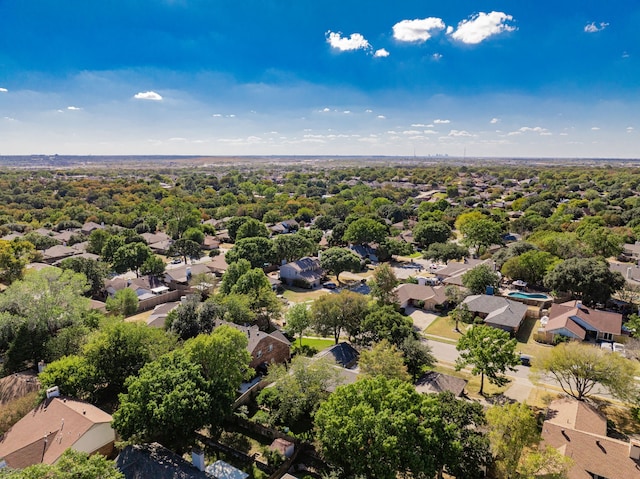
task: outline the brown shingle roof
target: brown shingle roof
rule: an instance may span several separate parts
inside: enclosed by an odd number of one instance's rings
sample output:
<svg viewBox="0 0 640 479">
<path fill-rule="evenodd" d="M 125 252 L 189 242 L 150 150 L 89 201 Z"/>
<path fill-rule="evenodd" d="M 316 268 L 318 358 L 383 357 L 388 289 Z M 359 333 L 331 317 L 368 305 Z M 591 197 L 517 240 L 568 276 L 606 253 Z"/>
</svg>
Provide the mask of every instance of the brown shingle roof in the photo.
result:
<svg viewBox="0 0 640 479">
<path fill-rule="evenodd" d="M 542 437 L 544 443 L 554 447 L 566 456 L 571 458 L 575 462 L 568 475 L 568 479 L 593 479 L 593 474 L 610 479 L 635 479 L 640 478 L 640 462 L 629 458 L 630 443 L 608 437 L 594 431 L 606 432 L 606 420 L 596 410 L 585 404 L 571 399 L 563 399 L 550 403 L 548 417 L 543 426 Z"/>
<path fill-rule="evenodd" d="M 584 338 L 584 334 L 585 328 L 579 324 L 583 322 L 600 332 L 611 333 L 615 335 L 621 334 L 622 319 L 622 315 L 616 313 L 588 308 L 577 301 L 571 301 L 571 302 L 559 304 L 553 304 L 549 312 L 549 321 L 545 328 L 548 332 L 564 327 L 574 332 L 580 331 L 570 324 L 575 323 L 583 332 L 581 337 Z"/>
<path fill-rule="evenodd" d="M 83 436 L 97 424 L 110 423 L 112 419 L 110 415 L 90 404 L 73 399 L 56 397 L 46 400 L 25 416 L 6 432 L 0 441 L 0 457 L 4 457 L 8 465 L 13 468 L 21 468 L 40 463 L 53 464 L 67 448 L 71 447 Z M 112 442 L 115 436 L 113 432 Z"/>
</svg>

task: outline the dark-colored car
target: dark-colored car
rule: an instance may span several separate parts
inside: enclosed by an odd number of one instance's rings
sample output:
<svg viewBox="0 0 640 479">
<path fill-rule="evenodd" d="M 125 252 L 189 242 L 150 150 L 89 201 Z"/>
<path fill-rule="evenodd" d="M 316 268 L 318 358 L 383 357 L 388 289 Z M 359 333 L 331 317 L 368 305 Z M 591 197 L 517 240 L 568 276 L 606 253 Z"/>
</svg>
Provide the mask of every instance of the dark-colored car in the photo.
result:
<svg viewBox="0 0 640 479">
<path fill-rule="evenodd" d="M 326 283 L 322 283 L 322 286 L 327 289 L 336 289 L 337 287 L 337 285 L 333 282 L 324 282 Z"/>
</svg>

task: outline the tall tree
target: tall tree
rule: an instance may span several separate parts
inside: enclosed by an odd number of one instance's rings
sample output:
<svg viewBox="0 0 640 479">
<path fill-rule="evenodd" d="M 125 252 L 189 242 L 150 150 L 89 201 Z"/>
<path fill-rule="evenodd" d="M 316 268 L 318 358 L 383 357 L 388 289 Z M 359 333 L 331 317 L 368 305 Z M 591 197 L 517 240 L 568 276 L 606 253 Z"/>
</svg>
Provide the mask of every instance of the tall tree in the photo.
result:
<svg viewBox="0 0 640 479">
<path fill-rule="evenodd" d="M 235 239 L 236 241 L 245 238 L 260 237 L 269 238 L 269 231 L 263 223 L 253 218 L 250 218 L 243 223 L 237 230 Z"/>
<path fill-rule="evenodd" d="M 443 437 L 437 434 L 442 430 L 442 420 L 438 412 L 438 404 L 435 398 L 418 393 L 410 383 L 397 380 L 388 380 L 381 376 L 361 380 L 339 388 L 321 405 L 315 416 L 316 435 L 322 453 L 326 460 L 340 468 L 345 477 L 362 476 L 381 479 L 395 479 L 400 475 L 410 475 L 414 477 L 433 477 L 439 468 L 435 452 L 441 448 Z"/>
<path fill-rule="evenodd" d="M 236 262 L 239 259 L 247 259 L 253 268 L 262 268 L 272 264 L 275 259 L 274 244 L 270 239 L 263 237 L 251 237 L 237 240 L 233 248 L 226 253 L 225 258 L 228 263 Z"/>
<path fill-rule="evenodd" d="M 445 243 L 437 243 L 431 244 L 423 254 L 425 258 L 443 262 L 447 262 L 453 260 L 461 260 L 469 255 L 469 250 L 464 246 L 450 242 Z"/>
<path fill-rule="evenodd" d="M 468 365 L 473 365 L 472 374 L 481 374 L 480 394 L 483 394 L 484 381 L 485 375 L 491 383 L 501 386 L 507 383 L 508 379 L 503 375 L 506 370 L 515 370 L 515 366 L 519 363 L 519 358 L 515 351 L 517 344 L 517 339 L 510 339 L 508 332 L 485 325 L 476 325 L 468 330 L 459 340 L 456 349 L 461 352 L 456 362 L 456 369 L 460 370 Z"/>
<path fill-rule="evenodd" d="M 519 256 L 513 257 L 507 260 L 502 267 L 501 271 L 503 275 L 516 280 L 522 280 L 533 285 L 541 285 L 545 275 L 557 265 L 562 260 L 545 251 L 532 250 L 524 253 Z"/>
<path fill-rule="evenodd" d="M 467 246 L 474 247 L 479 252 L 493 244 L 502 244 L 502 237 L 501 239 L 502 230 L 501 225 L 490 219 L 478 219 L 467 222 L 460 227 L 460 230 L 464 237 L 463 241 Z"/>
<path fill-rule="evenodd" d="M 0 477 L 10 479 L 125 479 L 124 474 L 115 468 L 115 464 L 102 455 L 98 454 L 89 455 L 86 453 L 69 448 L 63 453 L 55 464 L 38 464 L 30 466 L 20 470 L 8 470 L 0 472 Z"/>
<path fill-rule="evenodd" d="M 316 254 L 318 249 L 318 244 L 299 234 L 287 234 L 285 235 L 277 235 L 273 242 L 275 257 L 278 263 L 285 261 L 288 263 L 295 261 L 303 257 Z"/>
<path fill-rule="evenodd" d="M 124 273 L 128 271 L 135 271 L 137 276 L 139 276 L 139 269 L 152 254 L 151 249 L 145 244 L 137 242 L 121 245 L 115 252 L 113 256 L 112 263 L 113 269 L 118 273 Z"/>
<path fill-rule="evenodd" d="M 84 274 L 87 279 L 89 286 L 88 293 L 92 296 L 98 295 L 104 288 L 104 281 L 108 273 L 107 265 L 100 261 L 96 261 L 92 259 L 82 257 L 66 258 L 60 264 L 60 268 L 64 270 L 69 269 L 78 273 Z"/>
<path fill-rule="evenodd" d="M 364 345 L 368 345 L 385 340 L 398 347 L 407 337 L 413 336 L 413 323 L 411 319 L 396 311 L 394 307 L 389 305 L 373 308 L 363 319 L 360 328 L 360 333 L 357 339 L 358 342 Z"/>
<path fill-rule="evenodd" d="M 0 240 L 0 279 L 3 283 L 8 284 L 23 278 L 24 272 L 24 268 L 35 256 L 35 247 L 29 241 L 18 239 L 11 240 L 13 241 Z"/>
<path fill-rule="evenodd" d="M 424 341 L 419 340 L 412 336 L 409 336 L 398 346 L 403 355 L 404 362 L 414 382 L 429 368 L 433 367 L 437 362 L 430 346 Z"/>
<path fill-rule="evenodd" d="M 106 308 L 110 313 L 127 317 L 136 313 L 138 309 L 139 300 L 135 291 L 129 288 L 124 288 L 124 289 L 117 291 L 113 297 L 107 298 L 106 304 Z"/>
<path fill-rule="evenodd" d="M 359 360 L 359 366 L 362 374 L 366 377 L 382 376 L 388 379 L 398 379 L 404 381 L 409 381 L 411 377 L 404 362 L 403 353 L 385 339 L 378 343 L 370 350 L 365 349 L 361 352 Z"/>
<path fill-rule="evenodd" d="M 299 338 L 299 343 L 302 347 L 302 338 L 304 334 L 311 326 L 311 313 L 306 303 L 298 303 L 291 306 L 285 314 L 286 323 L 285 330 L 289 333 L 295 335 L 297 334 Z"/>
<path fill-rule="evenodd" d="M 314 330 L 323 336 L 332 336 L 337 344 L 342 333 L 345 332 L 353 337 L 358 334 L 362 320 L 366 316 L 368 309 L 367 299 L 363 295 L 343 289 L 339 294 L 324 295 L 315 300 L 311 306 L 312 324 Z"/>
<path fill-rule="evenodd" d="M 182 257 L 185 264 L 186 264 L 188 258 L 196 259 L 200 258 L 201 251 L 198 243 L 189 239 L 184 239 L 182 238 L 177 240 L 172 243 L 169 249 L 169 254 Z"/>
<path fill-rule="evenodd" d="M 525 403 L 514 403 L 501 406 L 494 406 L 489 409 L 486 414 L 488 425 L 488 435 L 495 461 L 496 471 L 500 478 L 508 479 L 520 477 L 517 471 L 522 455 L 526 448 L 530 448 L 539 442 L 540 436 L 538 431 L 536 419 L 531 410 Z"/>
<path fill-rule="evenodd" d="M 368 218 L 359 218 L 348 225 L 343 237 L 344 241 L 355 244 L 359 244 L 380 243 L 385 239 L 388 233 L 387 227 L 375 220 Z"/>
<path fill-rule="evenodd" d="M 624 277 L 618 272 L 612 272 L 609 268 L 608 264 L 603 258 L 571 258 L 559 264 L 546 275 L 544 279 L 545 286 L 553 290 L 567 292 L 582 299 L 586 303 L 606 303 L 613 293 L 623 288 L 625 281 Z"/>
<path fill-rule="evenodd" d="M 607 390 L 614 396 L 623 400 L 628 400 L 637 396 L 638 390 L 634 376 L 635 369 L 631 361 L 619 355 L 586 345 L 575 342 L 571 342 L 558 345 L 539 358 L 534 361 L 535 370 L 552 375 L 564 392 L 578 400 L 585 400 L 598 385 Z"/>
<path fill-rule="evenodd" d="M 337 247 L 332 247 L 323 252 L 320 259 L 322 268 L 326 271 L 331 272 L 336 275 L 336 279 L 340 283 L 339 274 L 345 271 L 358 271 L 361 267 L 361 261 L 360 257 L 348 249 Z"/>
<path fill-rule="evenodd" d="M 374 271 L 372 279 L 368 283 L 371 289 L 371 294 L 380 304 L 387 305 L 396 304 L 398 301 L 395 289 L 399 281 L 391 268 L 386 262 L 378 266 Z"/>
<path fill-rule="evenodd" d="M 499 287 L 500 277 L 497 273 L 493 271 L 493 268 L 486 264 L 480 264 L 463 274 L 462 279 L 463 285 L 473 294 L 484 294 L 488 285 L 495 288 Z"/>
<path fill-rule="evenodd" d="M 447 223 L 440 221 L 420 221 L 413 227 L 413 237 L 415 242 L 422 248 L 428 248 L 435 243 L 446 243 L 452 233 L 451 229 Z"/>
</svg>

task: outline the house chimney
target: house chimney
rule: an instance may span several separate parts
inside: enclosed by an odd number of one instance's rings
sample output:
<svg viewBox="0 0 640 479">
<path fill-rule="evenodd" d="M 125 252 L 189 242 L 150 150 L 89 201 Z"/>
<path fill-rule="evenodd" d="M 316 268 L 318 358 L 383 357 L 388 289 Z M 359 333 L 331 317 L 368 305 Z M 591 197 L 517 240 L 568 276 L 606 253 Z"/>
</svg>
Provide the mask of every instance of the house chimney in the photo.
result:
<svg viewBox="0 0 640 479">
<path fill-rule="evenodd" d="M 422 277 L 419 277 L 418 280 L 418 285 L 424 285 L 422 286 L 426 285 L 426 278 Z"/>
<path fill-rule="evenodd" d="M 576 308 L 581 309 L 582 309 L 582 301 L 580 300 L 576 300 L 576 305 L 575 303 Z"/>
<path fill-rule="evenodd" d="M 630 279 L 631 277 L 631 272 L 632 268 L 630 267 L 628 267 L 626 273 L 626 279 Z"/>
<path fill-rule="evenodd" d="M 48 399 L 61 396 L 60 395 L 59 388 L 58 386 L 52 386 L 46 390 L 46 395 L 47 399 Z"/>
<path fill-rule="evenodd" d="M 640 441 L 639 441 L 635 439 L 631 439 L 629 446 L 629 457 L 634 460 L 640 460 Z"/>
<path fill-rule="evenodd" d="M 204 472 L 205 468 L 205 461 L 204 452 L 198 449 L 193 449 L 191 455 L 192 453 L 192 462 L 194 466 L 195 467 L 199 470 Z"/>
</svg>

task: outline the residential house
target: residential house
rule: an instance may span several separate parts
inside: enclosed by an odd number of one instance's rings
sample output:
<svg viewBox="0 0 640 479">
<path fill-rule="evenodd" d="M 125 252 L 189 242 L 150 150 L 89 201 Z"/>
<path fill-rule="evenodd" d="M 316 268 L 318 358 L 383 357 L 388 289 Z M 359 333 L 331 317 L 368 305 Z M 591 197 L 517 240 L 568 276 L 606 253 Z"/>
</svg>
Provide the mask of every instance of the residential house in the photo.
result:
<svg viewBox="0 0 640 479">
<path fill-rule="evenodd" d="M 216 277 L 221 277 L 227 270 L 229 265 L 226 261 L 224 253 L 219 255 L 212 257 L 210 261 L 206 263 L 204 263 L 209 269 Z"/>
<path fill-rule="evenodd" d="M 598 340 L 613 341 L 622 334 L 622 314 L 589 308 L 583 305 L 580 299 L 559 304 L 553 304 L 549 311 L 547 324 L 543 329 L 551 341 L 557 335 L 559 335 L 578 340 L 594 341 Z"/>
<path fill-rule="evenodd" d="M 56 233 L 53 237 L 57 240 L 64 244 L 68 243 L 71 239 L 74 236 L 80 233 L 80 229 L 74 229 L 72 230 L 67 230 Z"/>
<path fill-rule="evenodd" d="M 181 265 L 175 268 L 167 269 L 164 276 L 164 282 L 172 289 L 186 290 L 189 286 L 189 282 L 193 276 L 204 274 L 210 274 L 210 270 L 206 263 L 195 263 L 188 265 Z"/>
<path fill-rule="evenodd" d="M 432 393 L 440 393 L 446 391 L 453 392 L 454 396 L 459 397 L 463 395 L 467 382 L 466 380 L 456 377 L 432 371 L 428 371 L 418 379 L 415 385 L 416 390 L 421 393 L 427 394 Z"/>
<path fill-rule="evenodd" d="M 357 365 L 359 355 L 358 351 L 350 344 L 346 342 L 341 342 L 321 351 L 315 355 L 315 358 L 320 358 L 329 357 L 342 367 L 348 369 L 354 369 Z"/>
<path fill-rule="evenodd" d="M 528 310 L 527 305 L 498 296 L 486 295 L 472 295 L 465 298 L 462 303 L 466 305 L 471 313 L 483 319 L 486 325 L 501 329 L 509 332 L 515 335 L 523 322 Z"/>
<path fill-rule="evenodd" d="M 73 256 L 77 254 L 77 250 L 73 248 L 67 246 L 61 245 L 55 245 L 43 251 L 42 252 L 43 261 L 48 264 L 52 264 L 57 261 Z"/>
<path fill-rule="evenodd" d="M 146 319 L 146 324 L 151 327 L 161 328 L 164 329 L 167 316 L 171 311 L 179 306 L 181 302 L 168 302 L 155 306 L 150 316 Z"/>
<path fill-rule="evenodd" d="M 100 229 L 104 229 L 104 225 L 99 224 L 94 222 L 88 222 L 83 225 L 81 229 L 81 233 L 86 236 L 90 235 L 94 230 Z"/>
<path fill-rule="evenodd" d="M 202 246 L 202 249 L 207 250 L 212 250 L 217 249 L 219 248 L 221 243 L 219 239 L 215 236 L 205 235 Z"/>
<path fill-rule="evenodd" d="M 145 241 L 149 245 L 173 239 L 169 235 L 163 232 L 159 231 L 153 233 L 147 232 L 140 235 Z"/>
<path fill-rule="evenodd" d="M 324 276 L 324 272 L 321 267 L 319 258 L 304 257 L 299 260 L 294 262 L 285 264 L 280 267 L 280 278 L 288 285 L 305 286 L 310 288 L 319 287 Z"/>
<path fill-rule="evenodd" d="M 494 268 L 494 262 L 490 260 L 483 260 L 468 258 L 463 261 L 464 262 L 449 261 L 445 267 L 433 272 L 436 276 L 443 284 L 448 285 L 463 286 L 462 277 L 466 272 L 482 264 L 487 264 Z"/>
<path fill-rule="evenodd" d="M 270 364 L 281 364 L 289 361 L 291 357 L 290 350 L 291 344 L 283 334 L 277 330 L 271 333 L 263 332 L 256 326 L 243 326 L 223 321 L 217 320 L 214 325 L 214 329 L 222 325 L 227 325 L 237 329 L 247 336 L 248 340 L 248 344 L 247 348 L 252 357 L 249 367 L 256 369 L 263 369 Z"/>
<path fill-rule="evenodd" d="M 290 458 L 293 454 L 295 450 L 295 445 L 294 443 L 283 438 L 275 438 L 271 444 L 270 443 L 269 449 L 273 451 L 277 451 L 280 455 L 286 458 Z"/>
<path fill-rule="evenodd" d="M 199 469 L 193 464 L 158 443 L 149 443 L 151 444 L 128 445 L 117 455 L 115 462 L 116 468 L 124 475 L 125 479 L 212 479 L 209 475 Z"/>
<path fill-rule="evenodd" d="M 614 272 L 619 272 L 624 276 L 627 286 L 636 288 L 640 287 L 640 266 L 634 263 L 623 263 L 613 262 L 609 261 L 609 269 Z"/>
<path fill-rule="evenodd" d="M 623 244 L 623 250 L 622 254 L 627 257 L 632 259 L 632 260 L 636 261 L 640 260 L 640 242 L 638 240 L 633 244 Z"/>
<path fill-rule="evenodd" d="M 5 407 L 6 405 L 14 400 L 21 398 L 40 389 L 40 385 L 36 375 L 34 372 L 28 370 L 23 372 L 11 374 L 0 379 L 0 408 Z"/>
<path fill-rule="evenodd" d="M 406 308 L 410 306 L 416 306 L 420 305 L 424 310 L 436 310 L 436 307 L 443 305 L 447 300 L 444 286 L 433 286 L 422 284 L 405 283 L 396 287 L 395 291 L 401 308 Z"/>
<path fill-rule="evenodd" d="M 570 398 L 564 398 L 553 401 L 548 407 L 546 417 L 542 429 L 542 444 L 554 447 L 562 454 L 572 459 L 573 464 L 567 476 L 568 479 L 625 479 L 640 478 L 640 444 L 637 440 L 625 441 L 607 437 L 607 420 L 590 404 Z"/>
<path fill-rule="evenodd" d="M 131 289 L 136 292 L 139 300 L 147 299 L 155 296 L 155 289 L 164 287 L 164 283 L 156 277 L 150 276 L 149 275 L 131 279 L 115 278 L 104 281 L 106 291 L 108 296 L 114 296 L 117 291 L 127 288 Z"/>
<path fill-rule="evenodd" d="M 49 464 L 55 463 L 67 448 L 91 454 L 100 453 L 107 456 L 111 454 L 114 446 L 115 432 L 111 426 L 112 416 L 88 403 L 71 398 L 57 397 L 57 388 L 51 388 L 48 392 L 49 397 L 21 419 L 3 435 L 0 441 L 0 458 L 4 458 L 9 467 L 19 469 L 40 463 Z"/>
</svg>

